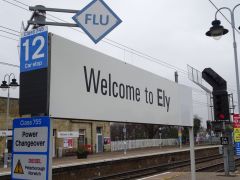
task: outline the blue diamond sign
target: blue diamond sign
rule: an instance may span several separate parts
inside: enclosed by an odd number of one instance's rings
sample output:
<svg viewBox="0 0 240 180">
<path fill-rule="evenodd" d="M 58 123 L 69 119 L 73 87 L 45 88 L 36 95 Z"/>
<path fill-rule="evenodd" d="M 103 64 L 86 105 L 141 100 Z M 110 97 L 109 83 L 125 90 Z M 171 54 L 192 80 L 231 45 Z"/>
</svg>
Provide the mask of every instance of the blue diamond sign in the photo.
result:
<svg viewBox="0 0 240 180">
<path fill-rule="evenodd" d="M 88 5 L 73 16 L 73 20 L 76 22 L 79 27 L 83 29 L 83 31 L 95 42 L 93 43 L 97 43 L 103 38 L 117 26 L 122 22 L 121 20 L 110 8 L 103 0 L 93 0 L 92 2 L 88 4 Z"/>
</svg>

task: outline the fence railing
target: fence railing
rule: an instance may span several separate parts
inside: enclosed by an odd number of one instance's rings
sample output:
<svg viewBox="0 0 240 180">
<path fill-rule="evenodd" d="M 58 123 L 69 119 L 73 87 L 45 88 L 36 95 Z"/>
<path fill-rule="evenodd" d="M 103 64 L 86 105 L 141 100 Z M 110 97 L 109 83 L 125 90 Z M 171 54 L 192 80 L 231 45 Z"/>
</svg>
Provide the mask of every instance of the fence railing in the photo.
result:
<svg viewBox="0 0 240 180">
<path fill-rule="evenodd" d="M 210 144 L 215 145 L 216 144 L 220 144 L 220 137 L 211 137 L 203 139 L 195 140 L 195 145 L 201 145 L 204 144 L 202 145 Z"/>
<path fill-rule="evenodd" d="M 141 140 L 128 140 L 126 141 L 126 145 L 127 149 L 145 148 L 148 147 L 167 146 L 176 146 L 178 144 L 178 140 L 176 139 L 145 139 Z M 112 141 L 111 144 L 111 151 L 115 151 L 124 150 L 125 144 L 124 146 L 124 141 Z"/>
<path fill-rule="evenodd" d="M 144 148 L 148 147 L 173 146 L 178 146 L 179 144 L 179 143 L 178 139 L 144 139 L 140 140 L 127 140 L 126 143 L 126 148 L 129 149 Z M 212 145 L 216 144 L 220 144 L 220 138 L 218 137 L 210 137 L 206 139 L 200 139 L 199 141 L 195 141 L 195 145 L 203 145 L 212 144 Z M 124 141 L 112 141 L 111 144 L 111 151 L 117 151 L 124 150 L 125 144 L 124 146 Z M 187 145 L 190 142 L 186 142 Z"/>
</svg>

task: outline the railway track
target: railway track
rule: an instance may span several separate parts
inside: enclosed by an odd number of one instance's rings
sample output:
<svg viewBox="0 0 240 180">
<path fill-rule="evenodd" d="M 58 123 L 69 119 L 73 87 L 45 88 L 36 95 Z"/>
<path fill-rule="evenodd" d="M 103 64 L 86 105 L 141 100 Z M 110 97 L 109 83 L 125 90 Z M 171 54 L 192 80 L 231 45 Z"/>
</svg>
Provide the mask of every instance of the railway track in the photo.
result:
<svg viewBox="0 0 240 180">
<path fill-rule="evenodd" d="M 200 168 L 196 169 L 197 172 L 223 172 L 224 170 L 224 162 L 222 162 L 213 164 Z M 236 158 L 238 159 L 235 159 L 235 165 L 236 167 L 240 166 L 240 158 Z"/>
<path fill-rule="evenodd" d="M 184 161 L 177 161 L 163 164 L 146 168 L 134 170 L 133 171 L 123 172 L 115 174 L 104 176 L 93 178 L 93 180 L 130 180 L 139 178 L 155 174 L 168 171 L 171 170 L 185 167 L 190 166 L 190 160 L 186 160 Z M 218 154 L 212 156 L 197 158 L 196 160 L 196 164 L 203 163 L 216 160 L 217 159 L 221 159 L 222 157 L 223 156 Z"/>
</svg>

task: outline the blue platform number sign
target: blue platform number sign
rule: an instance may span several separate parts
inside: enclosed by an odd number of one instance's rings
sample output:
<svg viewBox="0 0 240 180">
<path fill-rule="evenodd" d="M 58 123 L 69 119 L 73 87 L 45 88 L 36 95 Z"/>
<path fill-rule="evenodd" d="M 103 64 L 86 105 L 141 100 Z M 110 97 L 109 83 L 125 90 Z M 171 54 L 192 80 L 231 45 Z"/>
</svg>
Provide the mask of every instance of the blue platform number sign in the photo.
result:
<svg viewBox="0 0 240 180">
<path fill-rule="evenodd" d="M 32 29 L 31 31 L 27 31 L 22 33 L 20 43 L 20 72 L 25 72 L 44 68 L 48 67 L 48 31 L 46 26 L 43 26 L 36 29 Z"/>
</svg>

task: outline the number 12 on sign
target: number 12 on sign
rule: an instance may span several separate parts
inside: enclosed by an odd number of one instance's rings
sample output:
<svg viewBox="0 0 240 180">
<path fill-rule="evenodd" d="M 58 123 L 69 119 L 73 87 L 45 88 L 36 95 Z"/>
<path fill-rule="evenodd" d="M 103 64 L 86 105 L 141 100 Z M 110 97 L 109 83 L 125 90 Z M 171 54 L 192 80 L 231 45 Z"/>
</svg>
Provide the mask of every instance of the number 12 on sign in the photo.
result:
<svg viewBox="0 0 240 180">
<path fill-rule="evenodd" d="M 22 33 L 20 47 L 20 71 L 23 72 L 35 70 L 44 68 L 48 67 L 48 34 L 47 27 L 39 27 L 38 29 L 34 29 L 30 31 Z"/>
</svg>

